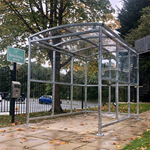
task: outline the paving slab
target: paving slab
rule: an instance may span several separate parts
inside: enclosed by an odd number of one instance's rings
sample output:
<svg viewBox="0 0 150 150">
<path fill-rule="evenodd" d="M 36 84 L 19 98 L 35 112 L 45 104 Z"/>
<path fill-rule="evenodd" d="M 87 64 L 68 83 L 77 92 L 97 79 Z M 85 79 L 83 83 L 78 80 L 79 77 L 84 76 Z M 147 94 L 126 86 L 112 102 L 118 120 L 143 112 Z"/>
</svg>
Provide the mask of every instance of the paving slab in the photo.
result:
<svg viewBox="0 0 150 150">
<path fill-rule="evenodd" d="M 119 150 L 118 145 L 122 147 L 131 142 L 135 138 L 141 134 L 148 128 L 150 128 L 150 111 L 140 114 L 140 121 L 135 118 L 126 120 L 106 127 L 102 128 L 102 133 L 104 133 L 104 136 L 97 136 L 98 128 L 98 117 L 96 113 L 91 113 L 86 116 L 83 114 L 68 117 L 58 118 L 51 120 L 44 120 L 43 122 L 36 124 L 31 124 L 29 127 L 22 125 L 13 126 L 4 128 L 0 128 L 0 150 L 6 149 L 9 150 L 23 150 L 27 149 L 32 150 Z M 103 115 L 102 122 L 103 124 L 111 122 L 115 120 L 114 115 Z"/>
</svg>

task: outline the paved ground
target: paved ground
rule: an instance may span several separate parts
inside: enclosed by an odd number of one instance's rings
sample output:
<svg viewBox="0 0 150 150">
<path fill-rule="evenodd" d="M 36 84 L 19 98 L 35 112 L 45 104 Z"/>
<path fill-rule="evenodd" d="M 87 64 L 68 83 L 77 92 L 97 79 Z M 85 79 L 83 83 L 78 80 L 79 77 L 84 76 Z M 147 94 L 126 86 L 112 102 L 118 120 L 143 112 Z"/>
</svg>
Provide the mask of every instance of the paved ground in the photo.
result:
<svg viewBox="0 0 150 150">
<path fill-rule="evenodd" d="M 31 124 L 29 128 L 23 125 L 7 127 L 8 128 L 0 128 L 0 150 L 23 150 L 27 149 L 32 150 L 114 150 L 119 149 L 126 145 L 128 143 L 132 141 L 132 139 L 140 135 L 145 130 L 150 127 L 150 114 L 149 116 L 150 111 L 140 114 L 140 121 L 137 121 L 135 118 L 123 121 L 113 125 L 103 128 L 102 130 L 104 134 L 102 137 L 96 136 L 97 132 L 98 123 L 97 118 L 97 114 L 92 114 L 85 116 L 83 114 L 70 117 L 61 118 L 57 118 L 48 121 L 46 120 L 41 123 L 37 124 Z M 104 115 L 102 119 L 104 124 L 105 123 L 115 120 L 113 115 L 108 116 Z"/>
</svg>

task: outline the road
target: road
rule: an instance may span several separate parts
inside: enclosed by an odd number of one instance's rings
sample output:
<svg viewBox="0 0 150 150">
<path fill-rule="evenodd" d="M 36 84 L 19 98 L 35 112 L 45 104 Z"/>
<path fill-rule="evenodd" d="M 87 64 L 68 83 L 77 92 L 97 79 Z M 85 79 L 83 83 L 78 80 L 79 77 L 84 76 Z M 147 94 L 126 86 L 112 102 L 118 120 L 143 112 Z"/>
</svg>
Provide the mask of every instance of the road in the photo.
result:
<svg viewBox="0 0 150 150">
<path fill-rule="evenodd" d="M 34 98 L 31 98 L 30 100 L 29 107 L 30 105 L 29 110 L 30 113 L 36 112 L 49 111 L 52 107 L 52 105 L 50 104 L 39 104 L 39 100 Z M 15 104 L 15 113 L 18 114 L 22 113 L 26 113 L 26 99 L 25 102 L 16 101 Z M 9 112 L 10 108 L 10 101 L 4 100 L 3 99 L 1 103 L 0 101 L 0 112 Z M 61 106 L 63 110 L 68 109 L 70 109 L 71 107 L 71 101 L 69 100 L 62 100 L 62 102 Z M 72 102 L 72 109 L 81 109 L 82 107 L 82 102 L 80 101 L 75 101 L 75 100 Z M 93 102 L 88 102 L 87 105 L 87 107 L 93 107 L 98 106 L 98 104 Z M 85 105 L 85 103 L 83 103 L 83 108 Z"/>
</svg>

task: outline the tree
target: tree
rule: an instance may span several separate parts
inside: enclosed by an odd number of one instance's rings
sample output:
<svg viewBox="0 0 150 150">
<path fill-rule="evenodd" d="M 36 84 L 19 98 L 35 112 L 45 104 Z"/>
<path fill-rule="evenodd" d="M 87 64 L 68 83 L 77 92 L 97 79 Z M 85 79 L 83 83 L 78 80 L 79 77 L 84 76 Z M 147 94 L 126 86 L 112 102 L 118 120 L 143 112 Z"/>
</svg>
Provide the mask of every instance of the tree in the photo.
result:
<svg viewBox="0 0 150 150">
<path fill-rule="evenodd" d="M 139 21 L 139 24 L 137 28 L 133 29 L 131 29 L 130 33 L 127 34 L 125 38 L 125 40 L 132 44 L 133 46 L 135 41 L 136 40 L 142 38 L 145 36 L 149 35 L 150 33 L 150 6 L 149 6 L 145 8 L 141 11 L 141 13 L 142 15 Z M 140 57 L 139 65 L 140 79 L 139 78 L 140 85 L 147 84 L 149 84 L 150 86 L 150 71 L 149 73 L 150 67 L 150 54 L 149 52 L 147 53 L 141 54 Z"/>
<path fill-rule="evenodd" d="M 114 11 L 111 6 L 109 0 L 53 0 L 2 0 L 0 4 L 0 12 L 1 26 L 0 24 L 1 45 L 0 50 L 5 50 L 7 45 L 14 45 L 17 47 L 24 47 L 26 50 L 27 37 L 30 35 L 48 28 L 64 24 L 79 22 L 96 22 L 101 21 L 106 22 L 114 19 L 113 14 Z M 60 69 L 70 61 L 70 58 L 61 64 L 60 61 L 60 53 L 56 51 L 56 57 L 58 58 L 56 66 L 56 81 L 60 82 L 59 81 L 60 77 Z M 55 111 L 60 112 L 62 111 L 60 104 L 59 85 L 56 85 L 55 94 L 56 95 L 55 100 Z M 44 54 L 41 53 L 39 59 L 42 63 L 44 59 L 49 59 L 52 63 L 53 56 L 51 51 L 44 51 L 43 50 Z M 54 45 L 55 44 L 62 39 L 53 40 Z M 53 32 L 52 35 L 58 34 Z"/>
<path fill-rule="evenodd" d="M 131 29 L 133 29 L 137 28 L 139 24 L 138 20 L 139 20 L 142 14 L 141 13 L 142 9 L 148 6 L 150 6 L 150 1 L 148 0 L 122 0 L 123 4 L 123 6 L 121 10 L 118 9 L 118 19 L 120 23 L 121 27 L 117 30 L 121 33 L 120 34 L 123 38 L 129 33 Z"/>
<path fill-rule="evenodd" d="M 130 30 L 130 34 L 129 32 L 125 37 L 125 40 L 129 42 L 130 44 L 134 45 L 135 40 L 136 40 L 148 35 L 149 33 L 150 35 L 150 6 L 149 6 L 145 8 L 141 11 L 142 16 L 141 14 L 141 17 L 138 22 L 139 22 L 139 24 L 137 28 L 134 28 Z"/>
</svg>

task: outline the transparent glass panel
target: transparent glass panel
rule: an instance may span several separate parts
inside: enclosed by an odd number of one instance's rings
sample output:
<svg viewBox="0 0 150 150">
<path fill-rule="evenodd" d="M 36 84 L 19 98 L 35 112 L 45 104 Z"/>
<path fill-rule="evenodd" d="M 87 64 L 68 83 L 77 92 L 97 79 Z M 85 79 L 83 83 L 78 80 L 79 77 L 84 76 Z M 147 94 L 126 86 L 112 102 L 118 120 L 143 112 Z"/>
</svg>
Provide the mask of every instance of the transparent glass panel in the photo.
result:
<svg viewBox="0 0 150 150">
<path fill-rule="evenodd" d="M 31 79 L 40 80 L 48 81 L 52 81 L 52 66 L 51 61 L 52 61 L 48 55 L 47 52 L 48 50 L 51 55 L 54 53 L 48 49 L 45 48 L 35 44 L 33 46 L 32 44 L 31 51 L 31 70 L 30 68 L 31 72 Z"/>
<path fill-rule="evenodd" d="M 102 62 L 102 77 L 105 78 L 109 79 L 110 80 L 116 80 L 116 53 L 107 53 L 109 54 L 104 53 L 103 55 Z"/>
<path fill-rule="evenodd" d="M 90 85 L 94 85 L 92 84 L 97 85 L 98 85 L 98 61 L 96 60 L 94 61 L 89 61 L 87 65 L 87 84 Z"/>
<path fill-rule="evenodd" d="M 102 61 L 102 77 L 105 78 L 110 78 L 110 62 L 109 58 L 103 58 Z"/>
<path fill-rule="evenodd" d="M 77 32 L 86 31 L 94 29 L 98 29 L 99 27 L 100 26 L 90 25 L 84 26 L 86 25 L 82 26 L 71 26 L 66 28 L 66 29 L 71 31 L 72 32 Z"/>
<path fill-rule="evenodd" d="M 56 52 L 56 65 L 55 70 L 56 68 L 55 80 L 56 82 L 71 83 L 71 57 L 67 55 L 61 54 Z"/>
<path fill-rule="evenodd" d="M 30 97 L 30 102 L 29 100 L 30 105 L 28 106 L 30 106 L 29 111 L 30 113 L 39 112 L 44 112 L 48 111 L 46 112 L 50 111 L 50 110 L 52 107 L 52 84 L 45 83 L 31 82 Z"/>
<path fill-rule="evenodd" d="M 116 53 L 113 53 L 113 57 L 110 59 L 111 63 L 111 78 L 112 80 L 116 80 L 116 55 L 115 57 Z"/>
<path fill-rule="evenodd" d="M 138 83 L 137 82 L 137 72 L 138 68 L 137 63 L 137 55 L 135 53 L 131 52 L 130 63 L 130 82 L 134 84 Z"/>
<path fill-rule="evenodd" d="M 76 84 L 85 84 L 85 61 L 83 61 L 79 59 L 74 58 L 76 59 L 74 59 L 73 72 L 73 83 Z"/>
<path fill-rule="evenodd" d="M 127 104 L 128 98 L 128 87 L 126 86 L 119 86 L 119 92 L 118 90 L 119 95 L 118 100 L 118 106 L 119 114 L 118 112 L 119 118 L 120 119 L 122 119 L 128 116 L 128 102 Z"/>
<path fill-rule="evenodd" d="M 71 87 L 67 85 L 59 85 L 60 87 L 60 93 L 61 107 L 64 111 L 65 112 L 70 112 L 71 104 L 71 96 L 70 98 L 71 94 Z"/>
<path fill-rule="evenodd" d="M 80 52 L 79 50 L 76 54 L 79 54 L 86 57 L 87 56 L 97 55 L 98 53 L 98 48 L 88 47 L 88 48 L 84 50 L 82 48 Z"/>
<path fill-rule="evenodd" d="M 76 111 L 74 112 L 80 111 L 82 111 L 80 110 L 85 108 L 85 88 L 81 86 L 73 86 L 73 97 L 72 108 L 73 112 Z"/>
<path fill-rule="evenodd" d="M 87 87 L 87 110 L 90 111 L 98 111 L 98 87 Z"/>
<path fill-rule="evenodd" d="M 109 106 L 108 108 L 109 104 L 109 87 L 107 86 L 103 86 L 102 89 L 102 111 L 107 112 L 108 112 L 109 108 L 108 110 Z"/>
<path fill-rule="evenodd" d="M 129 67 L 128 50 L 124 49 L 126 48 L 120 47 L 119 46 L 118 59 L 118 79 L 119 81 L 128 82 Z"/>
</svg>

